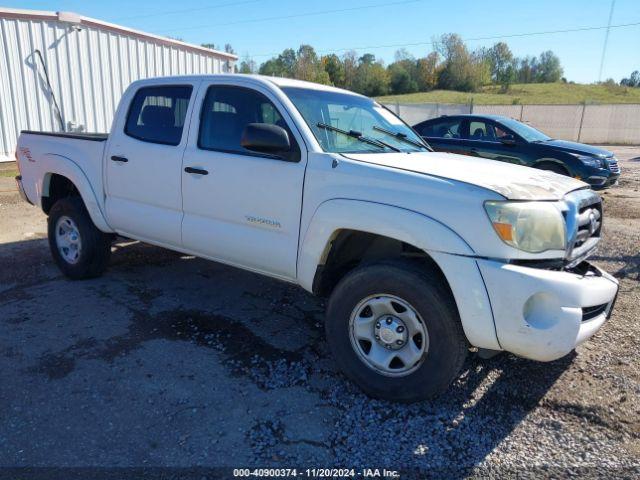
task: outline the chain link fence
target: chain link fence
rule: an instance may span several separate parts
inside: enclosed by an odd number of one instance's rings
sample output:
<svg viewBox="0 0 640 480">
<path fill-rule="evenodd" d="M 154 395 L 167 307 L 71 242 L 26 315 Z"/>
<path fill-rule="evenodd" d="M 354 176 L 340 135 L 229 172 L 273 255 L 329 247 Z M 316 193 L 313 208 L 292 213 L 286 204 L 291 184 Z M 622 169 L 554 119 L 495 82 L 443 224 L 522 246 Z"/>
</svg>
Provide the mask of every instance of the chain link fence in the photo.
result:
<svg viewBox="0 0 640 480">
<path fill-rule="evenodd" d="M 443 115 L 474 114 L 490 114 L 507 116 L 531 125 L 552 137 L 586 143 L 601 144 L 621 144 L 640 145 L 640 104 L 578 105 L 485 105 L 463 104 L 404 104 L 397 103 L 385 105 L 411 125 L 425 120 Z"/>
</svg>

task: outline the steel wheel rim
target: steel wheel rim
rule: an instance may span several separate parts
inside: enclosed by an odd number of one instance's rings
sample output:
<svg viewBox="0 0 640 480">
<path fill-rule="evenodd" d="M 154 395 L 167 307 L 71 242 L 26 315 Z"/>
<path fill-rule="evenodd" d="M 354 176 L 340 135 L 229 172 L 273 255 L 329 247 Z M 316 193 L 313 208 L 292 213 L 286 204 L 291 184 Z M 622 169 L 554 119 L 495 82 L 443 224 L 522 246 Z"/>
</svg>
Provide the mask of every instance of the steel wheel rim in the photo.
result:
<svg viewBox="0 0 640 480">
<path fill-rule="evenodd" d="M 405 376 L 410 374 L 420 367 L 426 357 L 429 346 L 429 338 L 426 325 L 416 310 L 410 303 L 396 296 L 387 294 L 376 294 L 365 298 L 356 305 L 351 314 L 349 324 L 349 331 L 352 347 L 361 361 L 376 372 L 386 376 L 397 377 Z"/>
<path fill-rule="evenodd" d="M 75 264 L 79 261 L 82 248 L 82 244 L 79 230 L 75 222 L 69 216 L 62 216 L 56 221 L 55 232 L 55 240 L 58 251 L 64 261 L 70 264 Z"/>
</svg>

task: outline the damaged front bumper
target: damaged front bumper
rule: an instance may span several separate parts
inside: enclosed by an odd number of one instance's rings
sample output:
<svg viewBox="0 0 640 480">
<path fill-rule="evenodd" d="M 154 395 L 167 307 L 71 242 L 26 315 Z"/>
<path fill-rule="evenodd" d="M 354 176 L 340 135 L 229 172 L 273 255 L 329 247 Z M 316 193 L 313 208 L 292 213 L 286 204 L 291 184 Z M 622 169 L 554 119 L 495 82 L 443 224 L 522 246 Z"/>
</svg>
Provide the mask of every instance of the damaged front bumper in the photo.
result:
<svg viewBox="0 0 640 480">
<path fill-rule="evenodd" d="M 618 292 L 618 283 L 615 278 L 587 262 L 583 262 L 573 269 L 564 271 L 541 269 L 489 260 L 477 260 L 491 302 L 498 341 L 502 349 L 523 357 L 540 361 L 550 361 L 562 357 L 596 333 L 610 315 Z"/>
</svg>

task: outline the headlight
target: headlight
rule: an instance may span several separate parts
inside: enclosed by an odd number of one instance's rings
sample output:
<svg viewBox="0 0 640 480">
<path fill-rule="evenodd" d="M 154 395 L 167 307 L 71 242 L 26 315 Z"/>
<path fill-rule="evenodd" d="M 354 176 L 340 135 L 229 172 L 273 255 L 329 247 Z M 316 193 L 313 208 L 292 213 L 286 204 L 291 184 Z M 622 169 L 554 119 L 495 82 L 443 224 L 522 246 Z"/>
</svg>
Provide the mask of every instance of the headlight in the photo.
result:
<svg viewBox="0 0 640 480">
<path fill-rule="evenodd" d="M 571 154 L 586 165 L 597 168 L 603 168 L 604 162 L 602 158 L 584 155 L 576 154 Z"/>
<path fill-rule="evenodd" d="M 512 202 L 486 201 L 485 209 L 496 232 L 503 241 L 513 247 L 531 253 L 539 253 L 549 250 L 565 250 L 566 242 L 566 228 L 563 216 L 557 205 L 550 202 Z"/>
</svg>

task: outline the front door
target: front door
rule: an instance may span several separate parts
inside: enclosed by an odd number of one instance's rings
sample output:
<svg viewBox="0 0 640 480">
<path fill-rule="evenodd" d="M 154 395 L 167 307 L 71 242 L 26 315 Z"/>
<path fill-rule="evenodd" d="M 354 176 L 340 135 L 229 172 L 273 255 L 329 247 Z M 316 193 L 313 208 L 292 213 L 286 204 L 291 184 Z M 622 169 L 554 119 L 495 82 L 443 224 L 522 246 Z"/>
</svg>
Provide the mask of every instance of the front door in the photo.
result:
<svg viewBox="0 0 640 480">
<path fill-rule="evenodd" d="M 129 102 L 124 99 L 129 110 L 118 113 L 107 148 L 105 164 L 106 186 L 106 212 L 109 223 L 117 232 L 130 237 L 170 246 L 179 246 L 181 241 L 182 199 L 181 183 L 182 159 L 188 135 L 185 123 L 190 108 L 190 101 L 195 85 L 157 85 L 150 87 L 143 87 L 133 93 Z"/>
<path fill-rule="evenodd" d="M 468 127 L 464 131 L 469 133 L 465 135 L 465 148 L 471 155 L 494 160 L 517 164 L 524 164 L 518 153 L 518 148 L 516 144 L 506 144 L 501 141 L 502 138 L 509 135 L 513 138 L 513 135 L 509 132 L 492 122 L 479 119 L 468 120 Z"/>
<path fill-rule="evenodd" d="M 275 97 L 267 90 L 213 83 L 200 91 L 196 104 L 201 111 L 194 111 L 189 141 L 184 157 L 182 177 L 184 215 L 182 236 L 184 248 L 198 254 L 242 267 L 288 279 L 295 279 L 304 176 L 306 165 L 306 149 L 293 123 Z M 268 123 L 283 127 L 289 134 L 292 150 L 285 155 L 258 154 L 242 148 L 240 142 L 244 129 L 248 123 Z"/>
</svg>

